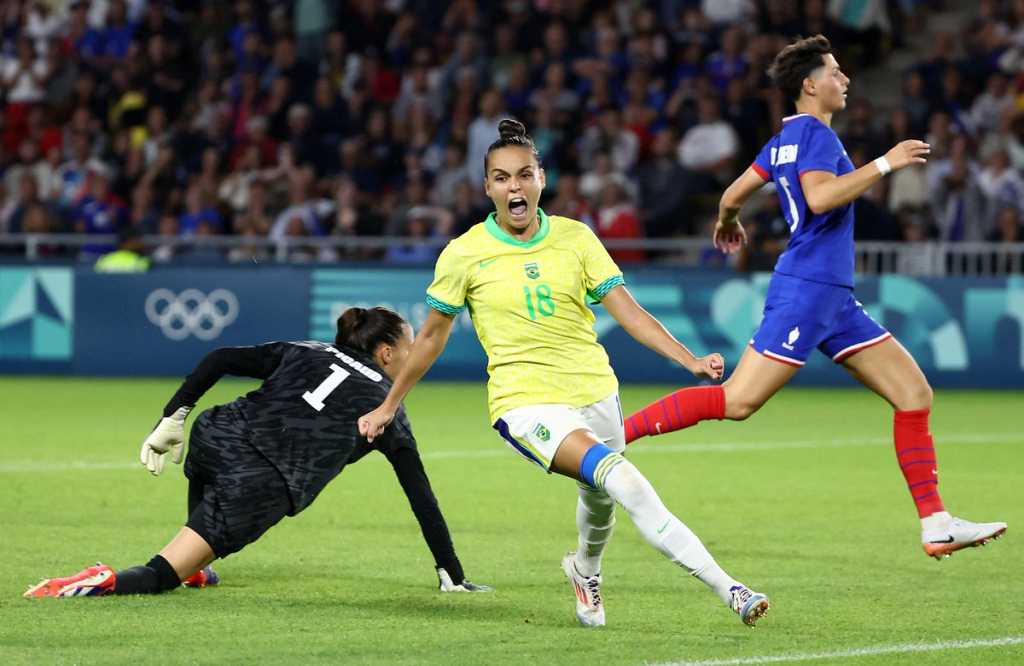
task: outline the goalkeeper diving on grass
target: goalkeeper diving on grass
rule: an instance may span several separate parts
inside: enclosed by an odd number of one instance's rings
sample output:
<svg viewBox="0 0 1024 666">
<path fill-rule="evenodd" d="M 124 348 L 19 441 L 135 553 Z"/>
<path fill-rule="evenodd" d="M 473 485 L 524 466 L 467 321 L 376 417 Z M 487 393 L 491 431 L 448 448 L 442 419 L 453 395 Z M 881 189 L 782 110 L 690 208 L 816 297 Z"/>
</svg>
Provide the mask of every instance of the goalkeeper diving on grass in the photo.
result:
<svg viewBox="0 0 1024 666">
<path fill-rule="evenodd" d="M 177 464 L 183 461 L 186 417 L 203 395 L 225 374 L 264 380 L 258 388 L 228 404 L 215 406 L 202 412 L 193 425 L 183 471 L 188 479 L 188 521 L 176 536 L 146 564 L 117 571 L 100 563 L 71 576 L 45 579 L 25 592 L 24 597 L 96 596 L 110 594 L 159 594 L 182 586 L 202 587 L 220 582 L 210 563 L 242 550 L 286 516 L 301 513 L 343 469 L 376 449 L 388 459 L 407 497 L 435 561 L 440 591 L 485 591 L 491 588 L 467 582 L 444 519 L 427 477 L 404 409 L 399 409 L 392 429 L 370 442 L 358 433 L 357 418 L 384 400 L 393 379 L 406 363 L 414 339 L 410 325 L 389 308 L 349 308 L 338 318 L 335 344 L 311 341 L 271 343 L 257 346 L 217 349 L 206 356 L 181 385 L 164 409 L 164 416 L 143 444 L 139 459 L 153 475 L 160 475 L 168 457 Z"/>
</svg>

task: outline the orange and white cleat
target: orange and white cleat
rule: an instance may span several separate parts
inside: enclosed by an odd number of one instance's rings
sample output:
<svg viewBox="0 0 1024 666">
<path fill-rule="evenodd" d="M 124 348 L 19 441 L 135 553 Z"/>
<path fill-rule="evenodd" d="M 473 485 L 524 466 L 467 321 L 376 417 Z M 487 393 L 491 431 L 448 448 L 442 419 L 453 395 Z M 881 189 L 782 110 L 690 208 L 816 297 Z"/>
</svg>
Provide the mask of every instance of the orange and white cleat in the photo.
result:
<svg viewBox="0 0 1024 666">
<path fill-rule="evenodd" d="M 202 588 L 219 584 L 220 580 L 219 575 L 208 565 L 191 576 L 185 579 L 182 583 L 185 587 L 196 588 Z"/>
<path fill-rule="evenodd" d="M 26 598 L 45 597 L 102 596 L 113 592 L 116 581 L 116 575 L 113 569 L 106 565 L 99 563 L 95 565 L 88 567 L 74 575 L 66 577 L 44 579 L 39 583 L 31 587 L 22 595 Z"/>
<path fill-rule="evenodd" d="M 969 547 L 984 546 L 990 541 L 1000 538 L 1008 528 L 1005 522 L 976 523 L 955 517 L 951 517 L 945 524 L 938 528 L 922 531 L 922 542 L 923 548 L 927 555 L 938 560 L 949 557 L 958 550 Z"/>
</svg>

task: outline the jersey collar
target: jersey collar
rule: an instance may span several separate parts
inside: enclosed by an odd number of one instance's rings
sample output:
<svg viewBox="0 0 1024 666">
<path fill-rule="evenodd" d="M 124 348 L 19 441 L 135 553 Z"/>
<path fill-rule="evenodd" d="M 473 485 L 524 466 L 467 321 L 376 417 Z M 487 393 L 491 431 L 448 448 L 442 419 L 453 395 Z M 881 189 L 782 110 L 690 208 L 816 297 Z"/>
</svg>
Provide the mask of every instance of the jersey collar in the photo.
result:
<svg viewBox="0 0 1024 666">
<path fill-rule="evenodd" d="M 533 246 L 545 239 L 549 232 L 550 228 L 549 218 L 543 210 L 538 207 L 537 212 L 539 219 L 539 229 L 530 240 L 522 241 L 513 237 L 500 227 L 496 220 L 496 213 L 491 211 L 484 223 L 487 230 L 492 236 L 498 240 L 511 245 L 528 248 Z"/>
</svg>

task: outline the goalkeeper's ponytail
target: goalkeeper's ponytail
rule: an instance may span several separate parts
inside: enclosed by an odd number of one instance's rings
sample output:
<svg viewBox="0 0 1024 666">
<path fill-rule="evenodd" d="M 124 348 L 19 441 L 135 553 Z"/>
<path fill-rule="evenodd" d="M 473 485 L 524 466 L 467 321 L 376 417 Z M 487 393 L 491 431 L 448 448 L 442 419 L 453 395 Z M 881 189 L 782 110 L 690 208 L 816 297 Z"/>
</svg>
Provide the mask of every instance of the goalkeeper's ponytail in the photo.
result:
<svg viewBox="0 0 1024 666">
<path fill-rule="evenodd" d="M 396 345 L 403 335 L 403 328 L 406 324 L 405 320 L 393 310 L 379 306 L 371 308 L 352 307 L 344 311 L 338 318 L 335 344 L 357 350 L 372 355 L 380 344 Z"/>
</svg>

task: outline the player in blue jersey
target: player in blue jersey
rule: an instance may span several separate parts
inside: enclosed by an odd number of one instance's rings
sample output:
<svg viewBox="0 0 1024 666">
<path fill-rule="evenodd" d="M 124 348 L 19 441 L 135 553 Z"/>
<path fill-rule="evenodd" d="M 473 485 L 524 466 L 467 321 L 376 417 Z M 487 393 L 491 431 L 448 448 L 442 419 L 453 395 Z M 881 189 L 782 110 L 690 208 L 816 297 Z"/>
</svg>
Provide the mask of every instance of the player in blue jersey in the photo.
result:
<svg viewBox="0 0 1024 666">
<path fill-rule="evenodd" d="M 856 170 L 831 125 L 833 114 L 845 107 L 849 79 L 841 70 L 825 37 L 819 35 L 793 42 L 777 55 L 768 73 L 776 84 L 795 104 L 797 113 L 784 119 L 782 129 L 762 149 L 752 164 L 723 194 L 712 240 L 723 252 L 736 252 L 747 240 L 738 216 L 743 203 L 767 182 L 774 182 L 792 236 L 777 262 L 766 296 L 763 320 L 731 377 L 721 386 L 684 388 L 642 409 L 625 421 L 627 441 L 689 427 L 704 419 L 746 420 L 790 380 L 816 348 L 893 406 L 896 456 L 921 519 L 923 550 L 937 560 L 964 547 L 982 545 L 1006 532 L 1006 523 L 975 523 L 950 516 L 938 492 L 936 455 L 928 425 L 933 391 L 913 358 L 893 336 L 869 316 L 854 295 L 854 200 L 889 172 L 926 161 L 930 146 L 918 140 L 904 140 L 876 160 Z"/>
</svg>

